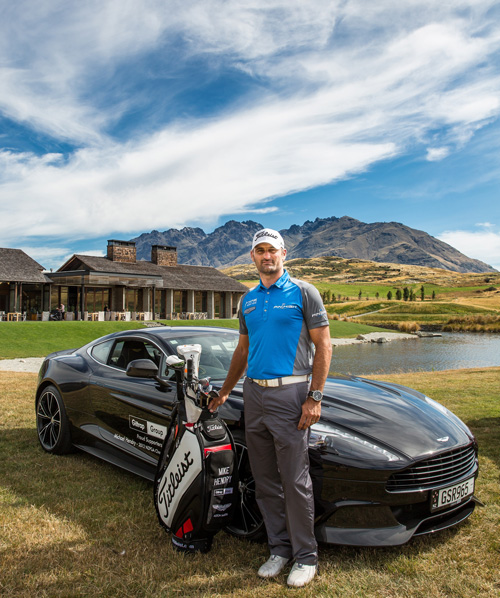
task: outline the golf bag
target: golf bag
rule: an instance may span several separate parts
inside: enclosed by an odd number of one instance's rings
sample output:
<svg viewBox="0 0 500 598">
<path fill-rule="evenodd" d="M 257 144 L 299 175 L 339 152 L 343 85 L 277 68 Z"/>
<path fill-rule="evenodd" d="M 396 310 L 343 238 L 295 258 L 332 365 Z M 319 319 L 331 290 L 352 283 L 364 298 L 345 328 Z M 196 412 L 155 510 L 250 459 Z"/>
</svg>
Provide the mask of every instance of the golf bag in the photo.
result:
<svg viewBox="0 0 500 598">
<path fill-rule="evenodd" d="M 223 420 L 208 410 L 208 404 L 214 393 L 208 379 L 198 380 L 198 368 L 201 345 L 184 345 L 177 348 L 184 361 L 180 361 L 172 355 L 167 361 L 176 373 L 178 401 L 173 413 L 171 423 L 160 454 L 154 487 L 154 502 L 160 524 L 171 534 L 174 547 L 180 551 L 193 552 L 207 552 L 211 547 L 213 536 L 221 529 L 230 523 L 236 504 L 238 488 L 236 456 L 233 440 Z"/>
</svg>

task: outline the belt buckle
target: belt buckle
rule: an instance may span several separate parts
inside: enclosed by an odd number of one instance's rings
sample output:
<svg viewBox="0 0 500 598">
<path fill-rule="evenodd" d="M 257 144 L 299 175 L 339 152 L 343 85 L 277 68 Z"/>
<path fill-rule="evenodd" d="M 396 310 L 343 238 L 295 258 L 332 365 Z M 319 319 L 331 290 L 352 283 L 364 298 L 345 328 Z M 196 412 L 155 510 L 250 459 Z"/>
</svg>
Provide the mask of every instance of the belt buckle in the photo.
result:
<svg viewBox="0 0 500 598">
<path fill-rule="evenodd" d="M 256 382 L 262 387 L 263 387 L 267 388 L 273 386 L 271 383 L 271 379 L 261 379 Z"/>
</svg>

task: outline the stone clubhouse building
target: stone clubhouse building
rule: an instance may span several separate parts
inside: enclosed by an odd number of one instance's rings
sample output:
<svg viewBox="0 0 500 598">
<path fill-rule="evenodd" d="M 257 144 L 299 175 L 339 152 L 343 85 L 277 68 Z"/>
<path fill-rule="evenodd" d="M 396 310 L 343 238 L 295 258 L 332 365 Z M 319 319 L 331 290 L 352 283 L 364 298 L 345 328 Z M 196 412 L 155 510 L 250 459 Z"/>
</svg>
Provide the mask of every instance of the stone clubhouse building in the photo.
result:
<svg viewBox="0 0 500 598">
<path fill-rule="evenodd" d="M 152 247 L 150 261 L 137 260 L 135 243 L 131 241 L 109 240 L 106 258 L 75 254 L 55 272 L 43 272 L 43 267 L 19 249 L 0 249 L 0 318 L 5 319 L 49 319 L 49 313 L 63 304 L 65 319 L 89 320 L 132 320 L 230 318 L 236 315 L 239 299 L 248 289 L 242 284 L 212 267 L 177 264 L 177 251 L 175 247 L 157 245 Z"/>
</svg>

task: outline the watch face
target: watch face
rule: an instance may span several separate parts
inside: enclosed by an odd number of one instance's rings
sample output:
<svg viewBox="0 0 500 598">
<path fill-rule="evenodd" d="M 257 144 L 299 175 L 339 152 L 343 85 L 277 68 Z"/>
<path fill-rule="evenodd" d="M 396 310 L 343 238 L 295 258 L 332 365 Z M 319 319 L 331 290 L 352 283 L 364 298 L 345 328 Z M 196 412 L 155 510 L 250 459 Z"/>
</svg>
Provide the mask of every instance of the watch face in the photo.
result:
<svg viewBox="0 0 500 598">
<path fill-rule="evenodd" d="M 313 399 L 314 400 L 318 402 L 321 401 L 323 396 L 321 391 L 317 390 L 313 391 L 310 391 L 309 394 Z"/>
</svg>

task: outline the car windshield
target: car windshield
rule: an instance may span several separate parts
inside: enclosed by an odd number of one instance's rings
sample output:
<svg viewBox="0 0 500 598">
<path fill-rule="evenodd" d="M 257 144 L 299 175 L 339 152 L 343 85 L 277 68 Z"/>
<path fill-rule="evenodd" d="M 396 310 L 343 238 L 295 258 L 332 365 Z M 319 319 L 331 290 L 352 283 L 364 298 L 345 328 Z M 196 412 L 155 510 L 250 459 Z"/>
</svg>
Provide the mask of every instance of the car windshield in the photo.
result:
<svg viewBox="0 0 500 598">
<path fill-rule="evenodd" d="M 227 332 L 217 331 L 211 332 L 201 331 L 190 334 L 180 333 L 178 337 L 170 337 L 168 341 L 176 353 L 177 346 L 188 344 L 200 344 L 202 349 L 200 359 L 199 378 L 209 377 L 213 380 L 225 380 L 234 351 L 238 343 L 238 334 L 234 332 Z"/>
</svg>

